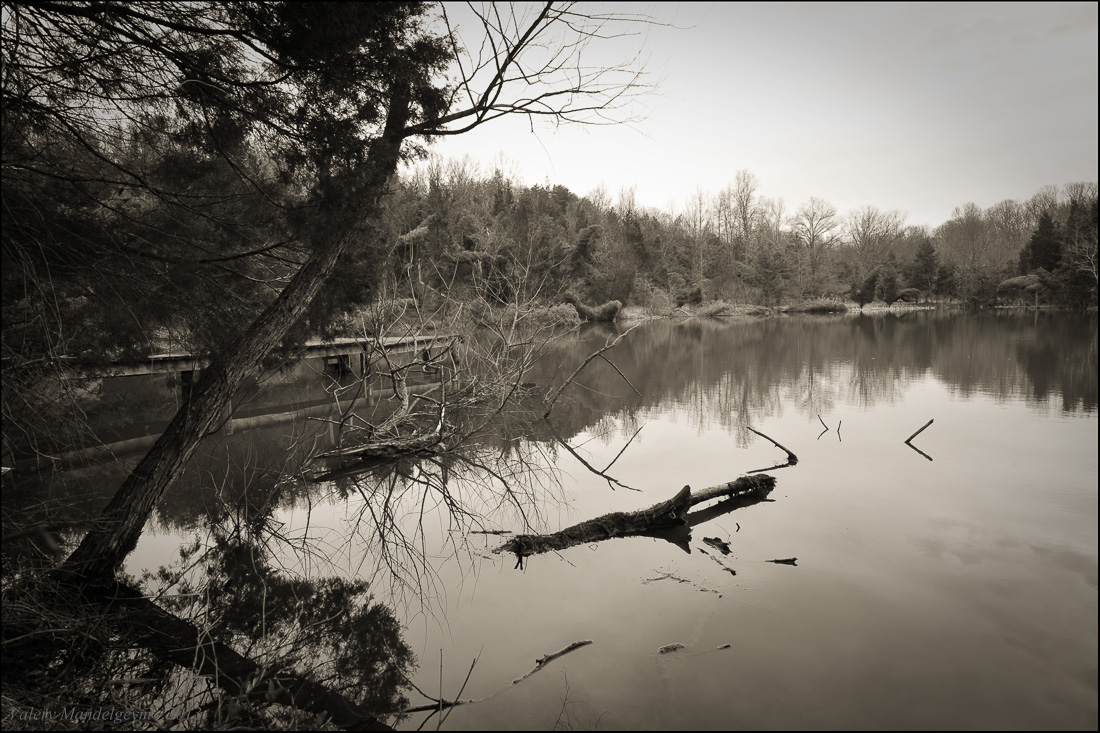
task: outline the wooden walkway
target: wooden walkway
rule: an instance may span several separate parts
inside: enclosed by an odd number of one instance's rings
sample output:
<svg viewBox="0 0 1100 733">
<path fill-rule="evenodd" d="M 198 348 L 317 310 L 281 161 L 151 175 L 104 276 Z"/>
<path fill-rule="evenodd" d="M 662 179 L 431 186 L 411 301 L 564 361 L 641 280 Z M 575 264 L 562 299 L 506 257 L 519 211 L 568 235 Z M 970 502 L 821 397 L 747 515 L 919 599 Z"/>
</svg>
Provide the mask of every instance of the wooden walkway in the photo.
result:
<svg viewBox="0 0 1100 733">
<path fill-rule="evenodd" d="M 449 346 L 460 337 L 455 334 L 443 334 L 419 335 L 378 338 L 339 338 L 327 341 L 309 340 L 294 358 L 326 358 L 326 363 L 330 361 L 350 364 L 350 358 L 355 355 L 379 355 L 383 349 L 389 354 L 393 355 Z M 117 377 L 197 371 L 209 366 L 209 358 L 184 354 L 165 353 L 152 355 L 140 360 L 115 362 L 109 365 L 92 369 L 74 366 L 65 370 L 65 377 L 71 379 Z"/>
</svg>

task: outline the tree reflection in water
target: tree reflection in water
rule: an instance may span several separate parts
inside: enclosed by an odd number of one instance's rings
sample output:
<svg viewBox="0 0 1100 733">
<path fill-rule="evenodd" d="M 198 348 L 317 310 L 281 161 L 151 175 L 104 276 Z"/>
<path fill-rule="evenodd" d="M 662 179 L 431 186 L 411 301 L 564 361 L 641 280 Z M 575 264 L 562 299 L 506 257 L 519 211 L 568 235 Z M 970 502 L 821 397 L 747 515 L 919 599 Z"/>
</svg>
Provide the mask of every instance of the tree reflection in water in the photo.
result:
<svg viewBox="0 0 1100 733">
<path fill-rule="evenodd" d="M 756 438 L 747 428 L 791 407 L 811 421 L 845 407 L 855 410 L 898 400 L 915 381 L 931 377 L 959 396 L 982 392 L 1000 399 L 1023 399 L 1036 409 L 1091 413 L 1097 406 L 1097 336 L 1095 315 L 917 313 L 849 318 L 780 318 L 756 322 L 689 321 L 645 323 L 608 355 L 638 391 L 630 389 L 611 366 L 594 361 L 553 408 L 553 428 L 530 416 L 542 406 L 534 391 L 482 432 L 438 454 L 361 465 L 345 476 L 316 484 L 298 469 L 309 455 L 335 444 L 327 423 L 318 420 L 210 438 L 185 476 L 155 510 L 154 530 L 198 539 L 180 562 L 146 578 L 147 587 L 161 594 L 161 602 L 202 628 L 219 629 L 235 647 L 271 666 L 280 665 L 324 681 L 383 714 L 403 708 L 403 682 L 413 661 L 395 614 L 374 601 L 427 608 L 444 593 L 436 574 L 441 563 L 459 562 L 472 569 L 482 550 L 469 540 L 472 532 L 487 530 L 542 531 L 564 501 L 556 470 L 555 432 L 573 445 L 581 434 L 626 440 L 655 413 L 685 414 L 699 430 L 725 429 L 743 446 Z M 48 496 L 53 502 L 50 521 L 76 523 L 100 501 L 93 488 L 116 485 L 132 458 L 36 477 L 37 483 L 5 491 L 5 515 L 16 503 L 31 506 Z M 558 344 L 524 378 L 545 389 L 553 385 L 608 338 L 607 329 L 592 328 Z M 178 695 L 206 693 L 197 682 Z"/>
</svg>

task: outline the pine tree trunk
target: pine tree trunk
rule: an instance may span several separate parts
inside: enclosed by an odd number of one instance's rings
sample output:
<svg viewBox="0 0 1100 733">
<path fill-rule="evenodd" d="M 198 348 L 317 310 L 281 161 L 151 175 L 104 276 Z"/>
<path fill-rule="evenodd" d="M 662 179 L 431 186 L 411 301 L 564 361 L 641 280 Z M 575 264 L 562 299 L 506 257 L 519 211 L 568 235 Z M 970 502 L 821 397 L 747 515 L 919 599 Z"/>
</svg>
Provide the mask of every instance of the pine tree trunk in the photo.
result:
<svg viewBox="0 0 1100 733">
<path fill-rule="evenodd" d="M 214 430 L 226 405 L 243 382 L 256 371 L 267 356 L 305 312 L 332 273 L 339 258 L 355 235 L 361 222 L 377 217 L 382 195 L 397 166 L 409 109 L 407 89 L 394 89 L 385 129 L 371 145 L 365 168 L 346 178 L 343 188 L 330 184 L 306 235 L 314 246 L 310 256 L 272 304 L 258 317 L 234 346 L 214 358 L 194 387 L 190 398 L 178 411 L 165 430 L 116 493 L 93 528 L 62 566 L 63 573 L 96 578 L 114 573 L 135 547 L 148 517 L 168 486 L 180 476 L 203 438 Z"/>
</svg>

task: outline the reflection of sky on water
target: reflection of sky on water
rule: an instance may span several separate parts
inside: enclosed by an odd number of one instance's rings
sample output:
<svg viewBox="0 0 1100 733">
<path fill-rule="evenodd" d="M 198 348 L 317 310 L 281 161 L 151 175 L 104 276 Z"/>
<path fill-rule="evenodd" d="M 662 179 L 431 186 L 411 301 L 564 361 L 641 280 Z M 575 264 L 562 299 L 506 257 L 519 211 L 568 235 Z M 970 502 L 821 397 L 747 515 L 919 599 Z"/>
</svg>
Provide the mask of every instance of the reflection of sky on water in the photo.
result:
<svg viewBox="0 0 1100 733">
<path fill-rule="evenodd" d="M 933 318 L 909 324 L 820 323 L 703 325 L 700 338 L 664 322 L 613 352 L 613 359 L 646 397 L 637 399 L 610 369 L 586 376 L 589 389 L 566 411 L 586 428 L 575 438 L 592 464 L 603 466 L 642 424 L 642 432 L 611 473 L 645 495 L 615 492 L 568 460 L 578 518 L 647 505 L 687 483 L 699 489 L 781 460 L 783 452 L 740 427 L 750 423 L 798 454 L 799 465 L 777 471 L 776 502 L 739 511 L 697 529 L 691 556 L 649 540 L 618 540 L 531 561 L 523 574 L 507 572 L 507 562 L 483 568 L 473 589 L 447 604 L 443 629 L 428 626 L 418 648 L 465 659 L 487 645 L 498 663 L 485 677 L 504 677 L 526 653 L 536 655 L 579 637 L 597 640 L 591 653 L 561 662 L 571 692 L 586 701 L 580 708 L 615 728 L 882 728 L 1096 727 L 1097 440 L 1094 318 L 1083 319 L 1082 339 L 1037 359 L 1014 358 L 1043 348 L 1056 322 L 991 319 L 982 326 L 993 334 Z M 468 728 L 549 724 L 565 688 L 560 673 L 512 696 L 456 712 L 449 722 Z M 703 554 L 702 535 L 730 540 L 735 578 Z M 931 417 L 936 421 L 913 442 L 934 459 L 927 462 L 902 442 Z M 640 583 L 668 571 L 692 583 Z M 655 655 L 659 645 L 685 643 L 682 655 Z M 766 559 L 798 556 L 798 568 L 771 565 Z M 513 611 L 480 618 L 495 603 Z M 820 438 L 818 412 L 832 429 Z M 891 364 L 890 351 L 913 362 Z"/>
<path fill-rule="evenodd" d="M 490 551 L 503 541 L 495 535 L 462 535 L 456 528 L 521 529 L 521 513 L 472 470 L 450 472 L 450 488 L 479 518 L 460 523 L 420 481 L 430 466 L 407 471 L 387 509 L 416 539 L 422 563 L 405 564 L 414 593 L 385 573 L 368 507 L 386 494 L 386 476 L 354 488 L 279 481 L 280 470 L 296 449 L 313 443 L 306 425 L 216 438 L 163 504 L 131 563 L 133 569 L 171 560 L 180 534 L 202 533 L 212 510 L 273 497 L 272 518 L 290 544 L 271 543 L 285 572 L 371 578 L 376 595 L 394 604 L 421 663 L 418 685 L 439 688 L 439 649 L 444 649 L 444 690 L 456 694 L 475 655 L 480 661 L 463 697 L 486 696 L 530 669 L 532 660 L 584 638 L 595 642 L 488 702 L 455 710 L 447 723 L 457 728 L 548 728 L 555 720 L 567 678 L 582 726 L 606 711 L 603 728 L 1095 728 L 1097 616 L 1097 316 L 916 314 L 885 317 L 645 324 L 608 354 L 643 396 L 636 395 L 609 366 L 594 362 L 552 412 L 553 426 L 594 466 L 605 467 L 640 426 L 640 435 L 616 462 L 611 475 L 643 492 L 614 491 L 559 448 L 539 449 L 507 433 L 480 445 L 485 454 L 524 455 L 539 468 L 540 484 L 512 483 L 532 524 L 550 531 L 603 513 L 649 507 L 687 484 L 700 489 L 782 461 L 783 452 L 743 428 L 750 424 L 798 453 L 799 465 L 776 471 L 775 501 L 732 513 L 696 528 L 690 556 L 662 541 L 639 538 L 616 540 L 531 559 L 523 572 Z M 606 331 L 564 341 L 531 380 L 549 385 L 603 343 Z M 734 577 L 704 553 L 703 535 L 729 540 Z M 930 462 L 902 442 L 931 418 L 935 423 L 913 441 Z M 666 572 L 692 581 L 641 583 Z M 658 646 L 685 643 L 681 654 L 656 655 Z M 101 468 L 103 486 L 114 485 L 113 469 Z M 797 568 L 765 562 L 798 556 Z"/>
</svg>

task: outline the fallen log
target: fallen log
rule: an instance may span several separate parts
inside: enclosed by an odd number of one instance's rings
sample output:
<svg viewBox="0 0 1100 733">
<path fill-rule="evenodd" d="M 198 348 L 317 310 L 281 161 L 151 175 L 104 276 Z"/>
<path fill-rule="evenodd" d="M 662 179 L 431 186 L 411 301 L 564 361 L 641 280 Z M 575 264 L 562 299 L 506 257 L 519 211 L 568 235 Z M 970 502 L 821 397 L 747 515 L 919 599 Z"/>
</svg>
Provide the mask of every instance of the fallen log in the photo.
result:
<svg viewBox="0 0 1100 733">
<path fill-rule="evenodd" d="M 426 457 L 446 452 L 451 446 L 439 434 L 430 434 L 375 442 L 370 444 L 340 451 L 335 451 L 317 456 L 318 459 L 333 459 L 334 464 L 337 458 L 350 459 L 351 462 L 314 475 L 309 478 L 310 483 L 319 483 L 367 473 L 382 465 L 392 465 L 394 461 L 406 458 Z"/>
<path fill-rule="evenodd" d="M 429 434 L 407 436 L 385 440 L 380 440 L 354 447 L 337 449 L 314 456 L 314 460 L 333 458 L 394 458 L 404 456 L 417 451 L 428 449 L 437 444 L 441 441 L 441 436 L 434 432 Z"/>
<path fill-rule="evenodd" d="M 566 549 L 573 546 L 601 541 L 613 538 L 654 534 L 686 548 L 686 539 L 690 538 L 690 526 L 735 509 L 765 501 L 775 485 L 775 479 L 767 475 L 750 475 L 693 493 L 688 485 L 670 499 L 640 511 L 610 513 L 551 534 L 531 535 L 518 535 L 493 551 L 497 553 L 511 552 L 521 560 L 527 556 Z M 709 508 L 689 513 L 691 507 L 720 497 L 730 497 L 718 505 L 722 509 L 717 514 Z M 655 533 L 680 529 L 667 537 Z"/>
</svg>

